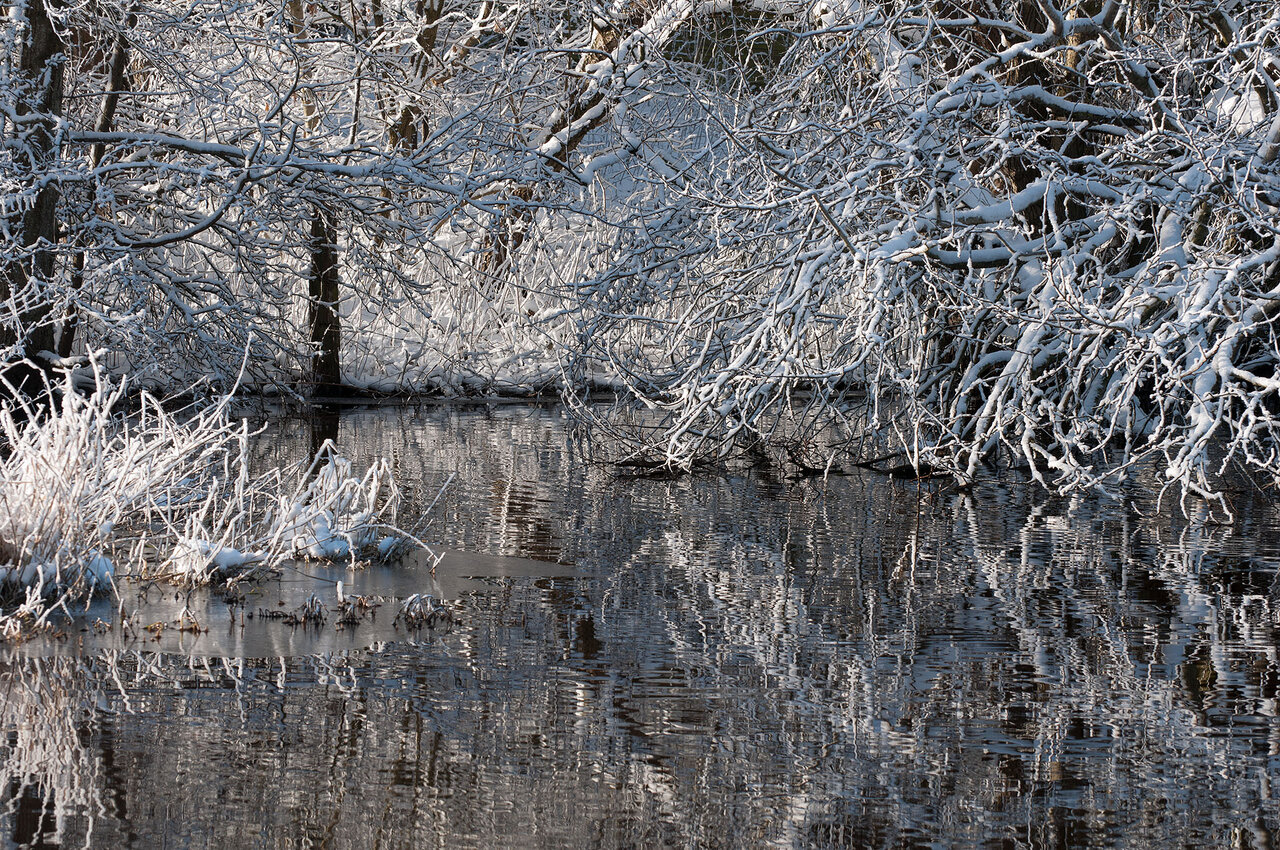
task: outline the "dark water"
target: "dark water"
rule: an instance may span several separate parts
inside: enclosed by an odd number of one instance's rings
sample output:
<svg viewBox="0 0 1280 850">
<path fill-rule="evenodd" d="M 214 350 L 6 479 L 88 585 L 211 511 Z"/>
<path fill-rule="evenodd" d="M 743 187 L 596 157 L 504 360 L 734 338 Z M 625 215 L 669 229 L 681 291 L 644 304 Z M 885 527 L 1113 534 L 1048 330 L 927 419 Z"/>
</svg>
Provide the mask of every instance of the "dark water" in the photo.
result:
<svg viewBox="0 0 1280 850">
<path fill-rule="evenodd" d="M 621 479 L 588 464 L 553 408 L 435 409 L 352 412 L 335 421 L 340 445 L 354 457 L 389 456 L 420 507 L 455 473 L 426 533 L 451 551 L 433 578 L 422 562 L 359 575 L 338 571 L 292 575 L 231 613 L 220 598 L 125 600 L 159 619 L 188 604 L 210 631 L 134 639 L 71 628 L 64 640 L 9 651 L 0 664 L 1 830 L 8 844 L 77 847 L 766 847 L 1271 847 L 1280 815 L 1271 787 L 1280 765 L 1276 508 L 1264 494 L 1235 494 L 1237 521 L 1223 526 L 1158 505 L 1144 481 L 1122 499 L 1058 499 L 1016 482 L 983 483 L 967 494 L 868 476 L 789 481 L 761 472 L 731 471 L 676 480 Z M 341 577 L 355 590 L 388 600 L 376 618 L 351 627 L 298 628 L 243 612 L 290 606 Z M 458 620 L 452 628 L 410 631 L 391 623 L 394 600 L 425 590 L 444 596 Z M 262 441 L 263 461 L 294 459 L 310 450 L 307 430 L 286 423 Z"/>
</svg>

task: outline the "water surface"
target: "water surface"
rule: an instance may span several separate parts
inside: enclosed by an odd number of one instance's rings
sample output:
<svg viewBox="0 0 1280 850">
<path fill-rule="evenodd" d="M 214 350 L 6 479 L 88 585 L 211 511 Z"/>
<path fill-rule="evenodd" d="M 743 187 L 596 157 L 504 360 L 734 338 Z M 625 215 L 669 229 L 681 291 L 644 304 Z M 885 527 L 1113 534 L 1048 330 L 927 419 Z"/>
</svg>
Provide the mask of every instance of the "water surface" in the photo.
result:
<svg viewBox="0 0 1280 850">
<path fill-rule="evenodd" d="M 187 606 L 209 631 L 132 636 L 79 623 L 62 639 L 8 650 L 0 664 L 4 836 L 10 846 L 559 847 L 1271 846 L 1280 813 L 1270 787 L 1280 765 L 1276 509 L 1267 494 L 1235 493 L 1236 521 L 1219 525 L 1192 504 L 1189 518 L 1156 503 L 1149 481 L 1116 498 L 1057 499 L 1015 480 L 982 482 L 969 493 L 863 475 L 790 481 L 777 471 L 730 469 L 673 480 L 625 478 L 593 464 L 555 407 L 431 407 L 350 411 L 325 424 L 353 458 L 391 457 L 412 507 L 428 505 L 451 474 L 426 532 L 447 554 L 433 576 L 425 560 L 359 573 L 310 565 L 231 608 L 217 595 L 124 597 L 125 607 L 162 621 Z M 313 593 L 329 602 L 340 577 L 348 590 L 386 601 L 358 625 L 295 626 L 246 612 L 293 609 Z M 427 591 L 445 599 L 455 622 L 416 631 L 393 623 L 396 600 Z M 303 423 L 277 423 L 258 445 L 264 464 L 303 457 L 316 439 Z M 108 622 L 120 599 L 99 603 Z"/>
</svg>

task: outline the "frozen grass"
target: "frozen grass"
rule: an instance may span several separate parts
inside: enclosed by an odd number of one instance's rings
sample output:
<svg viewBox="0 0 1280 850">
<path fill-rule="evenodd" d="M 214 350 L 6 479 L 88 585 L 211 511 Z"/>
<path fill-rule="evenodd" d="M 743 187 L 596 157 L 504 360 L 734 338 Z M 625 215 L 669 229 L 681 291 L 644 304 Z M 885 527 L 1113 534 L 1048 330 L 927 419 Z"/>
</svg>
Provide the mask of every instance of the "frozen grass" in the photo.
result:
<svg viewBox="0 0 1280 850">
<path fill-rule="evenodd" d="M 114 412 L 126 391 L 97 373 L 92 394 L 78 395 L 68 378 L 46 412 L 28 406 L 0 407 L 0 437 L 4 451 L 0 474 L 0 635 L 11 638 L 47 623 L 49 616 L 110 587 L 119 566 L 142 578 L 192 585 L 262 575 L 295 558 L 390 558 L 399 554 L 410 539 L 393 528 L 400 496 L 384 460 L 376 463 L 360 478 L 329 443 L 312 463 L 254 475 L 249 464 L 250 427 L 229 415 L 228 399 L 197 411 L 169 412 L 153 397 L 143 392 L 137 414 L 127 417 Z"/>
</svg>

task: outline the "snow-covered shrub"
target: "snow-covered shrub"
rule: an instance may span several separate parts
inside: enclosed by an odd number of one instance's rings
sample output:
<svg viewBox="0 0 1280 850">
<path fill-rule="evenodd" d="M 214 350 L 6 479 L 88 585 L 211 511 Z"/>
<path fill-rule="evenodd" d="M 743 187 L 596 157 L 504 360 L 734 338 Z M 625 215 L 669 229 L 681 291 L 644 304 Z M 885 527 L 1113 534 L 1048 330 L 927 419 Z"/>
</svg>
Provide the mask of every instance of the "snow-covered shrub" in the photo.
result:
<svg viewBox="0 0 1280 850">
<path fill-rule="evenodd" d="M 102 383 L 90 397 L 79 396 L 67 381 L 61 399 L 46 416 L 26 405 L 0 407 L 0 437 L 5 455 L 0 465 L 0 592 L 12 600 L 23 600 L 16 613 L 2 620 L 7 630 L 26 616 L 37 616 L 51 607 L 51 601 L 88 593 L 110 584 L 115 567 L 116 529 L 131 502 L 137 502 L 150 480 L 161 484 L 171 470 L 170 456 L 175 452 L 171 435 L 156 434 L 149 441 L 135 438 L 112 423 L 111 411 L 124 391 L 122 386 L 113 390 Z M 199 439 L 207 436 L 198 428 L 192 435 Z"/>
<path fill-rule="evenodd" d="M 230 415 L 227 400 L 197 411 L 170 412 L 155 398 L 142 392 L 138 411 L 130 417 L 113 412 L 126 391 L 98 374 L 92 394 L 80 395 L 69 377 L 46 412 L 24 405 L 0 407 L 0 435 L 6 455 L 0 462 L 0 599 L 8 605 L 0 620 L 0 634 L 12 635 L 45 621 L 50 612 L 109 587 L 118 569 L 188 585 L 271 570 L 293 557 L 388 557 L 403 547 L 405 538 L 389 534 L 400 497 L 385 462 L 375 463 L 361 479 L 328 443 L 315 463 L 253 474 L 249 466 L 249 424 Z"/>
<path fill-rule="evenodd" d="M 281 494 L 272 529 L 272 540 L 278 540 L 291 555 L 315 558 L 345 558 L 372 547 L 384 555 L 400 538 L 378 534 L 378 530 L 385 527 L 384 515 L 394 512 L 399 500 L 399 494 L 392 480 L 389 464 L 381 459 L 373 464 L 361 479 L 354 476 L 350 461 L 340 456 L 331 441 L 326 441 L 292 495 Z"/>
<path fill-rule="evenodd" d="M 340 456 L 332 442 L 325 442 L 309 466 L 299 465 L 258 476 L 251 486 L 236 486 L 230 494 L 211 489 L 197 509 L 187 514 L 166 559 L 154 568 L 154 574 L 181 584 L 204 584 L 218 577 L 241 576 L 248 572 L 274 569 L 287 560 L 297 558 L 334 559 L 389 559 L 400 553 L 411 537 L 392 531 L 400 496 L 385 459 L 376 461 L 362 477 L 354 477 L 350 461 Z M 241 473 L 245 471 L 243 452 L 238 460 Z"/>
</svg>

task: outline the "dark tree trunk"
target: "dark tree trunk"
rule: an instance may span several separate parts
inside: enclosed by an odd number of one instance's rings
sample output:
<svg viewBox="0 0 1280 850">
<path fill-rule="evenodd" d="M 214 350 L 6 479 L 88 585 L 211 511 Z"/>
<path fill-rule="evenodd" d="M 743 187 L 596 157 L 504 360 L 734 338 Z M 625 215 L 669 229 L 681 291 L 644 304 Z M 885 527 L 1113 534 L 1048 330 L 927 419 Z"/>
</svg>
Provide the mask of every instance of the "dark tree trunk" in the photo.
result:
<svg viewBox="0 0 1280 850">
<path fill-rule="evenodd" d="M 17 298 L 19 328 L 7 324 L 0 329 L 0 344 L 22 343 L 22 354 L 30 355 L 53 349 L 53 327 L 49 319 L 49 303 L 42 293 L 54 275 L 55 249 L 59 236 L 57 213 L 59 194 L 56 183 L 49 183 L 38 192 L 32 206 L 24 212 L 15 214 L 10 228 L 19 236 L 20 254 L 6 262 L 0 278 L 0 298 Z M 26 11 L 26 33 L 20 49 L 16 111 L 19 116 L 36 115 L 41 119 L 22 125 L 17 133 L 18 160 L 33 182 L 53 169 L 57 156 L 54 129 L 62 108 L 64 45 L 50 18 L 46 0 L 28 0 Z"/>
<path fill-rule="evenodd" d="M 311 341 L 314 348 L 312 356 L 312 394 L 330 396 L 343 394 L 340 370 L 340 320 L 338 308 L 339 292 L 339 277 L 335 227 L 329 214 L 317 205 L 313 212 L 309 246 L 311 257 L 308 321 Z"/>
<path fill-rule="evenodd" d="M 16 315 L 4 317 L 0 324 L 0 346 L 17 346 L 18 361 L 54 350 L 54 328 L 47 289 L 54 276 L 59 227 L 57 216 L 59 193 L 56 182 L 49 181 L 37 193 L 31 206 L 10 216 L 9 229 L 17 238 L 16 250 L 0 267 L 0 300 L 17 302 Z M 25 178 L 33 184 L 54 169 L 58 153 L 55 138 L 56 119 L 62 112 L 65 46 L 51 19 L 48 4 L 55 0 L 28 0 L 25 10 L 25 30 L 18 57 L 16 112 L 18 116 L 38 116 L 34 121 L 19 123 L 10 144 L 14 146 L 18 166 L 26 171 Z M 20 362 L 11 362 L 4 367 L 3 377 L 18 390 L 33 391 L 40 389 L 40 371 Z"/>
<path fill-rule="evenodd" d="M 120 32 L 116 37 L 109 60 L 108 69 L 108 89 L 104 96 L 94 127 L 95 131 L 105 133 L 112 129 L 121 94 L 130 90 L 127 69 L 129 54 L 129 45 L 125 32 Z M 72 303 L 64 317 L 58 338 L 58 355 L 64 358 L 69 357 L 73 351 L 78 322 L 77 308 Z M 71 273 L 70 285 L 75 292 L 82 288 L 86 257 L 85 250 L 80 250 L 75 255 Z M 106 146 L 99 141 L 90 148 L 89 169 L 96 169 L 106 154 Z M 126 20 L 126 26 L 130 28 L 136 26 L 137 16 L 131 9 Z"/>
</svg>

